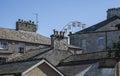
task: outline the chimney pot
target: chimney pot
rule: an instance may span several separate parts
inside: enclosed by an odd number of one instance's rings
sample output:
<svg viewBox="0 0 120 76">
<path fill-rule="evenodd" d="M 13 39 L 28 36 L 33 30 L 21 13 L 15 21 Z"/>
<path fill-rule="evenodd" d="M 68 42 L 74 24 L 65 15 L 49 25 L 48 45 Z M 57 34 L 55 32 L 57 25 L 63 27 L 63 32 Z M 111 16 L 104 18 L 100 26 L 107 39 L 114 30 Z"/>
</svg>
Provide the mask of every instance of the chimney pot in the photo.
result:
<svg viewBox="0 0 120 76">
<path fill-rule="evenodd" d="M 63 34 L 63 38 L 65 34 L 65 33 L 64 31 Z"/>
<path fill-rule="evenodd" d="M 26 21 L 23 22 L 26 23 Z"/>
<path fill-rule="evenodd" d="M 18 19 L 19 23 L 21 20 L 22 19 Z"/>
<path fill-rule="evenodd" d="M 60 31 L 60 37 L 63 38 L 64 38 L 64 33 L 66 32 Z"/>
<path fill-rule="evenodd" d="M 32 24 L 34 24 L 34 21 L 32 21 Z"/>
<path fill-rule="evenodd" d="M 64 36 L 61 34 L 64 32 L 60 31 L 60 37 Z"/>
<path fill-rule="evenodd" d="M 23 20 L 20 21 L 23 22 Z"/>
<path fill-rule="evenodd" d="M 55 29 L 53 29 L 54 34 L 52 35 L 55 35 Z"/>
<path fill-rule="evenodd" d="M 30 23 L 33 23 L 31 22 L 33 21 L 29 20 Z"/>
<path fill-rule="evenodd" d="M 58 31 L 55 31 L 55 36 L 58 36 Z"/>
</svg>

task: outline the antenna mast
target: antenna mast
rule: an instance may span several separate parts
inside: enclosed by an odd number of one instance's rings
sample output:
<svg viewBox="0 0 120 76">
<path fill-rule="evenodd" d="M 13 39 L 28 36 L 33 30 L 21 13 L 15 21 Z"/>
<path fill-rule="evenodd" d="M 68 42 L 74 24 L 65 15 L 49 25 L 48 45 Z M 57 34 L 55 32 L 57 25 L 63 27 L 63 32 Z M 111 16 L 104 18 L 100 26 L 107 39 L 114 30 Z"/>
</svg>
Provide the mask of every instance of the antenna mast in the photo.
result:
<svg viewBox="0 0 120 76">
<path fill-rule="evenodd" d="M 36 17 L 36 24 L 38 30 L 38 13 L 34 13 L 34 14 Z"/>
</svg>

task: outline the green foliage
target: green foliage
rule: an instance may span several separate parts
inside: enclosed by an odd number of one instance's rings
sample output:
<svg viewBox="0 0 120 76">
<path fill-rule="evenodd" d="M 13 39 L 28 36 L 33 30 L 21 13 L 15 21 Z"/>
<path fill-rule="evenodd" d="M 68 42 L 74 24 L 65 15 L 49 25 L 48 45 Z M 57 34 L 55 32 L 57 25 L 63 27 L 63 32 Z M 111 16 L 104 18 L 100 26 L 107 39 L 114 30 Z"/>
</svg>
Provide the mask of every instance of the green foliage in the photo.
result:
<svg viewBox="0 0 120 76">
<path fill-rule="evenodd" d="M 120 42 L 116 42 L 118 43 L 113 43 L 113 47 L 108 49 L 108 57 L 111 58 L 109 57 L 116 59 L 116 61 L 119 61 L 120 59 Z"/>
</svg>

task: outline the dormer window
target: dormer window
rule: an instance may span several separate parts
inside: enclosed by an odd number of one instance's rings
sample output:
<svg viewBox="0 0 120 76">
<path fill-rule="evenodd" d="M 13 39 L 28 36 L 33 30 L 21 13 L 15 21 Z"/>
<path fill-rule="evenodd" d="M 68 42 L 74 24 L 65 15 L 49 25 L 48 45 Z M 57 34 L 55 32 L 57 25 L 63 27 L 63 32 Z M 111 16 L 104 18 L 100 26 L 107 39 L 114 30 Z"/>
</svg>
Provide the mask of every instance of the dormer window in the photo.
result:
<svg viewBox="0 0 120 76">
<path fill-rule="evenodd" d="M 120 30 L 120 24 L 118 24 L 114 26 L 117 27 L 118 30 Z"/>
</svg>

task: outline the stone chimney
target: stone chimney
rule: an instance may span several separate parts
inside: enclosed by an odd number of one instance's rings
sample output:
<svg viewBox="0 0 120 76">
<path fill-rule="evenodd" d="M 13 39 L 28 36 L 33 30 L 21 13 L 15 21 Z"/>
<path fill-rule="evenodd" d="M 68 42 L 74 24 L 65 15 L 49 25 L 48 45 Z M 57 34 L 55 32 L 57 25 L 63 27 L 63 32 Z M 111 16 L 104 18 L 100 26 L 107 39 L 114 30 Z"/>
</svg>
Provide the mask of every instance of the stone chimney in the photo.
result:
<svg viewBox="0 0 120 76">
<path fill-rule="evenodd" d="M 112 8 L 107 10 L 107 19 L 112 18 L 110 17 L 116 16 L 120 17 L 120 7 L 118 8 Z"/>
<path fill-rule="evenodd" d="M 35 32 L 37 31 L 37 26 L 36 23 L 35 25 L 33 21 L 29 20 L 30 21 L 25 21 L 21 19 L 17 19 L 19 20 L 16 22 L 16 30 L 20 30 L 24 31 Z"/>
<path fill-rule="evenodd" d="M 51 46 L 55 48 L 54 49 L 67 50 L 68 50 L 68 46 L 67 48 L 68 42 L 68 38 L 64 36 L 65 32 L 61 31 L 58 31 L 54 29 L 53 32 L 53 34 L 51 36 Z"/>
</svg>

